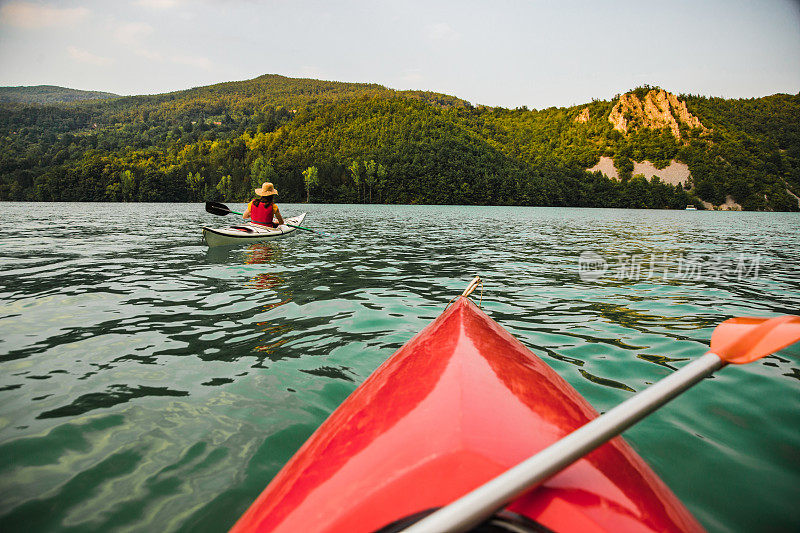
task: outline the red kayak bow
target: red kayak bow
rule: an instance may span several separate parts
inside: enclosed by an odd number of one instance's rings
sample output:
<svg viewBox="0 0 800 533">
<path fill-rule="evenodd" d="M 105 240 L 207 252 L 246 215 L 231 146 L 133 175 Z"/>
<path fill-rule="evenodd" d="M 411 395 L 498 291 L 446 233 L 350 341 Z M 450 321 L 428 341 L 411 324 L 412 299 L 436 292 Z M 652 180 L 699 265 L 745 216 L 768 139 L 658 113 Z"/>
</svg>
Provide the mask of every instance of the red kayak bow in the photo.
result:
<svg viewBox="0 0 800 533">
<path fill-rule="evenodd" d="M 567 382 L 466 298 L 459 298 L 446 311 L 387 360 L 322 424 L 237 522 L 232 531 L 329 532 L 372 532 L 414 514 L 445 506 L 540 451 L 598 416 L 595 410 Z M 703 528 L 650 468 L 621 437 L 615 437 L 505 507 L 531 526 L 531 520 L 555 531 L 686 532 Z"/>
</svg>

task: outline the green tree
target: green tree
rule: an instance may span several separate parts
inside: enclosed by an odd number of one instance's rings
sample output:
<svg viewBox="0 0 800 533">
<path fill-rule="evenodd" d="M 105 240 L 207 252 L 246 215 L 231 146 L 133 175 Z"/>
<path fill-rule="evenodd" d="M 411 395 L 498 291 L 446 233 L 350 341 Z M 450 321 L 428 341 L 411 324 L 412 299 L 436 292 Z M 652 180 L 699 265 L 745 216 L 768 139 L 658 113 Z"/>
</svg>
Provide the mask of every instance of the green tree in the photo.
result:
<svg viewBox="0 0 800 533">
<path fill-rule="evenodd" d="M 308 204 L 310 201 L 310 192 L 311 188 L 317 186 L 319 182 L 318 171 L 317 166 L 310 166 L 302 173 L 304 178 L 307 196 L 306 201 Z"/>
<path fill-rule="evenodd" d="M 215 188 L 219 193 L 223 201 L 228 201 L 234 199 L 233 195 L 233 191 L 232 180 L 230 175 L 225 175 L 219 181 Z"/>
<path fill-rule="evenodd" d="M 349 167 L 350 172 L 353 180 L 356 185 L 357 189 L 357 197 L 360 203 L 361 199 L 361 185 L 363 178 L 363 172 L 361 164 L 356 160 L 354 160 Z"/>
<path fill-rule="evenodd" d="M 196 202 L 204 200 L 204 195 L 205 181 L 202 177 L 199 172 L 193 173 L 189 172 L 186 181 L 191 201 Z"/>
<path fill-rule="evenodd" d="M 246 186 L 246 190 L 242 191 L 242 199 L 247 199 L 251 198 L 253 194 L 253 190 L 261 187 L 264 182 L 276 182 L 277 174 L 275 170 L 263 156 L 260 156 L 254 160 L 250 168 L 250 178 L 248 186 Z"/>
<path fill-rule="evenodd" d="M 129 202 L 133 200 L 135 185 L 135 178 L 133 174 L 130 170 L 125 170 L 120 177 L 119 196 L 122 201 Z"/>
<path fill-rule="evenodd" d="M 106 187 L 105 198 L 110 201 L 116 202 L 121 201 L 120 182 L 115 182 L 110 184 Z"/>
<path fill-rule="evenodd" d="M 377 180 L 376 172 L 377 168 L 377 164 L 374 160 L 364 161 L 364 181 L 365 185 L 369 192 L 369 203 L 372 203 L 372 192 Z"/>
<path fill-rule="evenodd" d="M 387 168 L 379 163 L 376 170 L 377 182 L 379 195 L 378 199 L 378 203 L 381 203 L 380 193 L 383 191 L 386 185 L 386 181 L 388 174 Z"/>
</svg>

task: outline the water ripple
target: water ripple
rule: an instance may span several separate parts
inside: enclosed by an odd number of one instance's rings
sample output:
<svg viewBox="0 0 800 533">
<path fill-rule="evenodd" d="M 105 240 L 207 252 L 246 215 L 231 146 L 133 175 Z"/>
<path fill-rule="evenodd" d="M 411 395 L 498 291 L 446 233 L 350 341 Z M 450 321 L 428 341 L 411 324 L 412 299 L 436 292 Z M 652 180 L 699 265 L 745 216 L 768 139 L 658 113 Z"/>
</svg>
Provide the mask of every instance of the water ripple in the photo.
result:
<svg viewBox="0 0 800 533">
<path fill-rule="evenodd" d="M 6 203 L 0 215 L 0 437 L 0 528 L 4 530 L 226 530 L 310 433 L 388 356 L 438 315 L 476 273 L 484 278 L 482 308 L 559 372 L 602 412 L 704 353 L 715 325 L 730 316 L 797 313 L 800 308 L 800 218 L 797 214 L 627 211 L 618 210 L 429 206 L 281 206 L 285 213 L 308 211 L 307 224 L 331 232 L 331 238 L 296 233 L 286 240 L 241 247 L 207 249 L 200 240 L 199 226 L 225 223 L 198 205 L 38 204 L 38 220 L 28 219 L 29 204 Z M 726 368 L 625 435 L 706 526 L 714 530 L 792 529 L 800 520 L 796 504 L 800 475 L 800 348 L 794 347 L 745 368 Z M 737 259 L 758 254 L 757 276 L 706 270 L 694 276 L 675 276 L 686 263 L 735 267 Z M 606 258 L 609 271 L 597 280 L 581 280 L 578 258 L 586 250 Z M 624 260 L 634 257 L 647 263 L 634 277 Z M 49 222 L 47 237 L 32 237 L 43 219 Z"/>
</svg>

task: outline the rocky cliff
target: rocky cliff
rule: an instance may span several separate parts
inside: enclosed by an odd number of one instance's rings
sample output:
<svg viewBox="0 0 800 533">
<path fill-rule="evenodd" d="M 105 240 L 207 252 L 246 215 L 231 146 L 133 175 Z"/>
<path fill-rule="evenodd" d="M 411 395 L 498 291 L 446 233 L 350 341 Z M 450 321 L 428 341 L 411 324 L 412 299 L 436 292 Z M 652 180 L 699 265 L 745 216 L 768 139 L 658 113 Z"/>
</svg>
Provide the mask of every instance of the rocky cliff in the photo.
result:
<svg viewBox="0 0 800 533">
<path fill-rule="evenodd" d="M 608 119 L 619 132 L 625 133 L 640 128 L 659 129 L 667 127 L 677 139 L 682 139 L 681 124 L 690 129 L 698 127 L 704 134 L 709 132 L 696 116 L 692 115 L 688 110 L 685 102 L 679 100 L 675 95 L 663 90 L 654 89 L 649 91 L 642 97 L 633 92 L 622 95 L 610 113 Z"/>
</svg>

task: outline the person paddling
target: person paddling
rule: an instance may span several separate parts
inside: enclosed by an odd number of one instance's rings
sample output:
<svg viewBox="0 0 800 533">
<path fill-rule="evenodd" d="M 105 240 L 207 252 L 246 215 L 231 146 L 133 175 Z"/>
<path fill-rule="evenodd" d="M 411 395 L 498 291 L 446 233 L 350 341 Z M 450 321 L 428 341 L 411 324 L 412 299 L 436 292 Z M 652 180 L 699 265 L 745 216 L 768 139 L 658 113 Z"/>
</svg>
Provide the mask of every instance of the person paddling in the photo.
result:
<svg viewBox="0 0 800 533">
<path fill-rule="evenodd" d="M 274 198 L 279 194 L 271 182 L 264 182 L 261 188 L 255 189 L 255 193 L 260 197 L 251 201 L 242 215 L 244 219 L 250 218 L 251 223 L 267 226 L 273 228 L 278 226 L 273 222 L 273 217 L 277 218 L 278 224 L 283 224 L 284 221 L 278 207 L 274 202 Z"/>
</svg>

